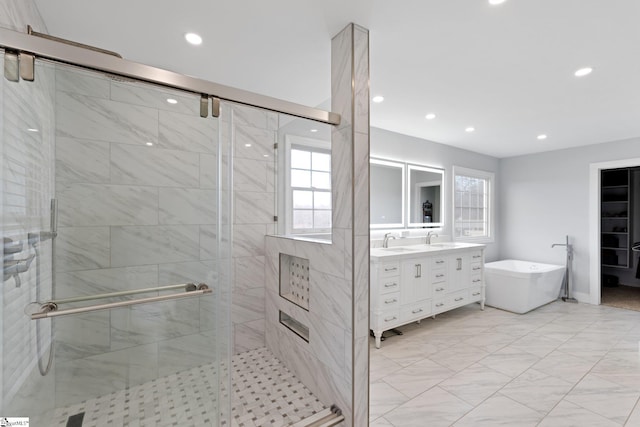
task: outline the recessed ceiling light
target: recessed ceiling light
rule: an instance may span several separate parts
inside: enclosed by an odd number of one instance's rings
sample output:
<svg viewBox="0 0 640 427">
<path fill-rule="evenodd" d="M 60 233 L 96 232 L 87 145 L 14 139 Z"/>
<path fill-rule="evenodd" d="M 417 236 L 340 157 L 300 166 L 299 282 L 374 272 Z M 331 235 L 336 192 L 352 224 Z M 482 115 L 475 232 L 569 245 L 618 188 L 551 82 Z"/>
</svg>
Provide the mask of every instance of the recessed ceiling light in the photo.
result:
<svg viewBox="0 0 640 427">
<path fill-rule="evenodd" d="M 375 103 L 380 103 L 384 101 L 384 97 L 379 95 L 373 97 L 372 100 Z"/>
<path fill-rule="evenodd" d="M 177 100 L 172 98 L 168 98 L 166 101 L 168 102 L 166 103 L 173 104 L 177 104 L 178 102 Z"/>
<path fill-rule="evenodd" d="M 591 74 L 593 70 L 593 68 L 589 67 L 585 67 L 580 69 L 579 69 L 573 74 L 577 77 L 582 77 Z"/>
<path fill-rule="evenodd" d="M 146 142 L 146 145 L 149 146 L 153 146 L 153 143 L 151 142 Z"/>
<path fill-rule="evenodd" d="M 318 129 L 310 129 L 310 132 L 314 133 L 318 132 Z"/>
<path fill-rule="evenodd" d="M 195 45 L 199 45 L 203 42 L 202 37 L 197 34 L 193 33 L 189 33 L 185 34 L 185 39 L 191 44 Z"/>
<path fill-rule="evenodd" d="M 476 131 L 475 130 L 475 128 L 473 127 L 468 127 L 464 130 L 469 133 Z"/>
<path fill-rule="evenodd" d="M 436 118 L 436 115 L 432 113 L 430 113 L 425 116 L 425 118 L 428 120 L 432 120 Z"/>
<path fill-rule="evenodd" d="M 539 140 L 543 140 L 547 139 L 547 135 L 545 134 L 541 134 L 537 136 L 538 141 Z"/>
<path fill-rule="evenodd" d="M 249 143 L 244 144 L 245 147 L 249 147 L 253 146 Z"/>
<path fill-rule="evenodd" d="M 269 155 L 267 154 L 263 154 L 263 157 L 269 157 Z"/>
<path fill-rule="evenodd" d="M 35 128 L 28 128 L 27 131 L 32 132 L 39 132 L 39 130 Z"/>
<path fill-rule="evenodd" d="M 498 5 L 503 3 L 507 0 L 489 0 L 489 4 L 492 5 Z"/>
</svg>

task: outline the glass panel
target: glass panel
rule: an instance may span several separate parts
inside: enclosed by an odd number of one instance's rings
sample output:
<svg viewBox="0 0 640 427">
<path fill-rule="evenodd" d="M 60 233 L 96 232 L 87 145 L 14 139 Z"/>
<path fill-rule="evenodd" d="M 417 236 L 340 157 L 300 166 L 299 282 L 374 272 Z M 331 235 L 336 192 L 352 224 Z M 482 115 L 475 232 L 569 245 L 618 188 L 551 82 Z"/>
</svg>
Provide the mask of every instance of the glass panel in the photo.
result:
<svg viewBox="0 0 640 427">
<path fill-rule="evenodd" d="M 311 155 L 308 151 L 304 151 L 293 149 L 291 151 L 291 167 L 299 169 L 311 169 Z"/>
<path fill-rule="evenodd" d="M 330 173 L 321 172 L 317 172 L 313 171 L 312 174 L 312 187 L 320 189 L 331 189 L 331 177 Z"/>
<path fill-rule="evenodd" d="M 313 210 L 293 210 L 293 229 L 309 229 L 313 228 Z"/>
<path fill-rule="evenodd" d="M 220 366 L 229 366 L 230 202 L 231 170 L 221 170 L 220 160 L 230 154 L 231 143 L 221 140 L 218 119 L 199 117 L 200 96 L 141 83 L 111 79 L 103 74 L 37 60 L 35 82 L 2 82 L 2 177 L 12 184 L 2 187 L 2 234 L 16 243 L 16 259 L 34 255 L 30 265 L 4 282 L 2 297 L 2 337 L 12 337 L 11 347 L 3 343 L 2 414 L 29 416 L 33 425 L 67 425 L 61 416 L 85 412 L 101 424 L 152 424 L 164 403 L 172 398 L 173 414 L 188 413 L 194 400 L 208 402 L 201 408 L 212 425 L 218 425 L 221 402 L 216 394 L 222 381 L 229 391 L 228 375 L 221 374 Z M 99 311 L 34 321 L 23 313 L 30 301 L 46 301 L 174 285 L 175 289 L 60 304 L 57 310 L 187 292 L 186 283 L 205 284 L 215 293 Z M 57 235 L 48 237 L 51 199 L 57 199 L 58 212 Z M 176 393 L 178 378 L 189 378 L 190 395 L 181 400 Z M 52 346 L 51 370 L 46 372 Z M 114 405 L 122 410 L 111 413 Z"/>
<path fill-rule="evenodd" d="M 293 190 L 293 209 L 313 209 L 313 191 L 307 191 Z"/>
<path fill-rule="evenodd" d="M 322 233 L 319 238 L 331 240 L 330 231 L 325 218 L 331 216 L 331 132 L 332 126 L 294 117 L 284 114 L 278 114 L 278 152 L 276 168 L 278 234 L 290 236 L 314 233 Z M 314 191 L 311 199 L 302 196 L 297 192 L 306 188 L 328 191 Z M 325 209 L 329 211 L 316 216 L 314 209 Z M 323 218 L 320 226 L 314 222 L 316 217 Z"/>
<path fill-rule="evenodd" d="M 311 188 L 311 172 L 309 171 L 300 170 L 292 169 L 291 172 L 291 186 L 301 188 Z"/>
<path fill-rule="evenodd" d="M 407 165 L 409 185 L 408 193 L 409 215 L 409 225 L 423 227 L 427 226 L 436 227 L 443 225 L 443 202 L 442 202 L 444 170 L 440 169 L 413 165 Z"/>
<path fill-rule="evenodd" d="M 323 171 L 330 172 L 331 168 L 331 159 L 330 154 L 320 153 L 316 152 L 312 154 L 312 169 L 318 171 Z"/>
<path fill-rule="evenodd" d="M 329 228 L 331 225 L 331 212 L 329 211 L 315 211 L 314 214 L 314 227 L 322 229 L 323 228 Z"/>
<path fill-rule="evenodd" d="M 314 207 L 317 209 L 331 209 L 331 193 L 327 192 L 320 192 L 316 191 L 315 193 L 314 191 Z"/>
</svg>

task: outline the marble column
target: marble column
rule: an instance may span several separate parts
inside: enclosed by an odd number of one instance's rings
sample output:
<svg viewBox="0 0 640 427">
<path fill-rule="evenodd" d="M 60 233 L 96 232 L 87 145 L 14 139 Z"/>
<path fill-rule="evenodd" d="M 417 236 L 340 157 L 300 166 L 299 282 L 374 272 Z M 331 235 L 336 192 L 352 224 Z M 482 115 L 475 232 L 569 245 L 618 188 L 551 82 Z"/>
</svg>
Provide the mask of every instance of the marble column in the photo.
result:
<svg viewBox="0 0 640 427">
<path fill-rule="evenodd" d="M 332 39 L 332 111 L 341 114 L 341 123 L 332 131 L 332 168 L 335 172 L 333 176 L 333 229 L 343 229 L 347 242 L 345 246 L 345 276 L 351 278 L 352 325 L 351 330 L 351 360 L 348 364 L 352 391 L 352 407 L 346 425 L 368 426 L 369 378 L 369 353 L 368 349 L 369 313 L 369 37 L 368 30 L 354 24 L 350 24 Z"/>
</svg>

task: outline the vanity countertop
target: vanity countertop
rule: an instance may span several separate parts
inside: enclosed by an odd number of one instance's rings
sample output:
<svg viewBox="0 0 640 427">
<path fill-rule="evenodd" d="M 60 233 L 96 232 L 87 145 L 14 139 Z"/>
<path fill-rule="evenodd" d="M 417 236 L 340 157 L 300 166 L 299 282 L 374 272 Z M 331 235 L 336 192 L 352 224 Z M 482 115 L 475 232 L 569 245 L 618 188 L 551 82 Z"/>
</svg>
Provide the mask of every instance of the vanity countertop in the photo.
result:
<svg viewBox="0 0 640 427">
<path fill-rule="evenodd" d="M 386 248 L 370 248 L 370 256 L 373 260 L 384 259 L 418 256 L 426 254 L 431 254 L 455 250 L 475 248 L 481 248 L 486 245 L 480 244 L 455 242 L 439 242 L 441 243 L 411 245 L 407 246 L 394 246 Z"/>
</svg>

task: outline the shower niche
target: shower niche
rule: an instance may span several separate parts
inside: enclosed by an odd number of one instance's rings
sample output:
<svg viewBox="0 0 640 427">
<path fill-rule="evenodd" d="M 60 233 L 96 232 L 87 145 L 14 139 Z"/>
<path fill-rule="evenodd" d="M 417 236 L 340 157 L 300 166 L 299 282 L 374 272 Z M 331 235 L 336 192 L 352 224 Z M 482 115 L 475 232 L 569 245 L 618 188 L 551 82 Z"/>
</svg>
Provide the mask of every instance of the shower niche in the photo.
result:
<svg viewBox="0 0 640 427">
<path fill-rule="evenodd" d="M 279 282 L 279 290 L 280 296 L 308 311 L 309 309 L 309 260 L 299 257 L 286 254 L 280 253 L 279 266 L 280 275 Z"/>
</svg>

